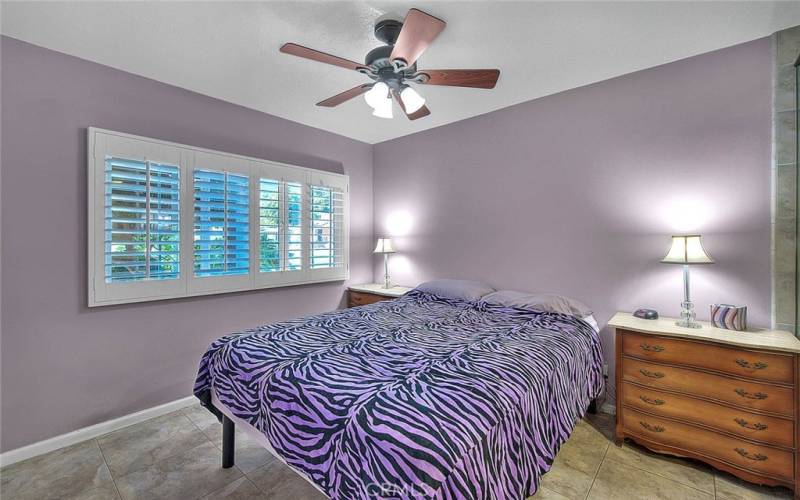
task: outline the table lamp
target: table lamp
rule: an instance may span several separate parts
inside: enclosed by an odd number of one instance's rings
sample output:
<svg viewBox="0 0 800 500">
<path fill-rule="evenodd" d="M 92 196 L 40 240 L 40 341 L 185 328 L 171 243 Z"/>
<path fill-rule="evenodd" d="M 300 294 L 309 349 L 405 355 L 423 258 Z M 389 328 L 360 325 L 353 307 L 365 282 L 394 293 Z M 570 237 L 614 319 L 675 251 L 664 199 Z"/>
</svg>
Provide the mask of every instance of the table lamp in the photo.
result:
<svg viewBox="0 0 800 500">
<path fill-rule="evenodd" d="M 373 253 L 383 254 L 384 258 L 384 268 L 385 272 L 384 279 L 384 284 L 383 288 L 387 289 L 391 288 L 390 277 L 388 269 L 388 255 L 395 252 L 392 245 L 392 240 L 389 238 L 379 238 L 376 246 Z"/>
<path fill-rule="evenodd" d="M 695 321 L 696 314 L 690 296 L 689 265 L 700 264 L 708 264 L 715 263 L 702 246 L 701 235 L 680 235 L 678 236 L 672 236 L 672 244 L 670 249 L 666 256 L 661 260 L 662 263 L 677 264 L 683 264 L 684 298 L 682 304 L 681 318 L 675 325 L 688 328 L 702 328 L 701 324 Z"/>
</svg>

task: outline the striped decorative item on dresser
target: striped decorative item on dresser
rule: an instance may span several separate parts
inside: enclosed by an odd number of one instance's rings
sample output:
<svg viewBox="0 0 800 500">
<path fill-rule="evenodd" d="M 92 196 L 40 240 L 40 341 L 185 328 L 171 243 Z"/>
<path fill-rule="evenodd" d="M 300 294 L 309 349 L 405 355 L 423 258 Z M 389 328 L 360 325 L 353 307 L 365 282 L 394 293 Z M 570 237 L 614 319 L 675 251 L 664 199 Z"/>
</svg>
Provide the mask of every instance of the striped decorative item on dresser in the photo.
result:
<svg viewBox="0 0 800 500">
<path fill-rule="evenodd" d="M 710 306 L 711 312 L 711 321 L 714 327 L 731 330 L 742 331 L 747 329 L 747 306 L 738 306 L 726 304 L 713 304 Z"/>
</svg>

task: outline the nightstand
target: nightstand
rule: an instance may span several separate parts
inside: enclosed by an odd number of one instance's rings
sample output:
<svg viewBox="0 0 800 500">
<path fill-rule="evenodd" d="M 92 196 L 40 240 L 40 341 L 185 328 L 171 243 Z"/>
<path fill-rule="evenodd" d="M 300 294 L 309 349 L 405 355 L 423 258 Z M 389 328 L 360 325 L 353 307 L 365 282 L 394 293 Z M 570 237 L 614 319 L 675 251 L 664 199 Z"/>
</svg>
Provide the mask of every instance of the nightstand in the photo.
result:
<svg viewBox="0 0 800 500">
<path fill-rule="evenodd" d="M 356 285 L 348 287 L 348 307 L 354 307 L 373 303 L 386 300 L 390 300 L 399 297 L 413 289 L 409 287 L 395 286 L 387 289 L 381 284 L 364 284 L 362 285 Z"/>
<path fill-rule="evenodd" d="M 800 368 L 800 341 L 789 332 L 773 330 L 739 332 L 716 328 L 703 321 L 700 330 L 675 326 L 675 319 L 643 320 L 626 313 L 617 313 L 608 324 L 615 328 L 616 350 L 617 425 L 616 434 L 618 445 L 626 437 L 654 451 L 697 459 L 751 482 L 772 485 L 783 485 L 795 489 L 795 499 L 800 498 Z"/>
</svg>

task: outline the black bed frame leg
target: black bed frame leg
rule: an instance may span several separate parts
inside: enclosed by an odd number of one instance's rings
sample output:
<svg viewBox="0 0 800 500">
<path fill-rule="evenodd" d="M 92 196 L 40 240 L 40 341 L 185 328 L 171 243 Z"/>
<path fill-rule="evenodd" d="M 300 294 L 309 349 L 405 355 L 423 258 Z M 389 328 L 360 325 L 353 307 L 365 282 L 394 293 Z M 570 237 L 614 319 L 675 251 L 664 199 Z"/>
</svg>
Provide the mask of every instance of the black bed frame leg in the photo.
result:
<svg viewBox="0 0 800 500">
<path fill-rule="evenodd" d="M 588 407 L 587 412 L 590 414 L 597 414 L 598 409 L 597 406 L 597 401 L 596 399 L 592 399 Z"/>
<path fill-rule="evenodd" d="M 234 466 L 235 433 L 235 429 L 233 421 L 224 414 L 222 418 L 223 433 L 222 446 L 222 468 L 230 468 Z"/>
</svg>

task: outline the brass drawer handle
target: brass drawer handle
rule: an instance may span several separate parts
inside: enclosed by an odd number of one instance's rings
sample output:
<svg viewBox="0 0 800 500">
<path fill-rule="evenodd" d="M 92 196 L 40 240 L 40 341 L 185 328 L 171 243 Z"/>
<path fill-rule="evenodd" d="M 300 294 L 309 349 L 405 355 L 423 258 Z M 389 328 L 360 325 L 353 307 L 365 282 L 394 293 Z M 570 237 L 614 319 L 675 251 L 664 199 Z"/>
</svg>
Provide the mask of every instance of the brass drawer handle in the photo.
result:
<svg viewBox="0 0 800 500">
<path fill-rule="evenodd" d="M 750 460 L 757 461 L 764 461 L 768 459 L 767 456 L 759 453 L 753 454 L 750 453 L 746 450 L 742 448 L 735 448 L 735 451 L 741 456 Z"/>
<path fill-rule="evenodd" d="M 757 370 L 761 370 L 767 368 L 768 364 L 763 362 L 759 362 L 751 363 L 743 359 L 736 359 L 735 362 L 741 367 L 746 369 Z"/>
<path fill-rule="evenodd" d="M 760 431 L 766 430 L 768 428 L 767 424 L 759 423 L 750 424 L 748 421 L 741 418 L 737 418 L 733 420 L 742 427 L 753 430 Z"/>
<path fill-rule="evenodd" d="M 640 373 L 646 377 L 659 379 L 664 377 L 665 375 L 664 373 L 658 372 L 652 372 L 648 370 L 644 369 L 640 369 Z"/>
<path fill-rule="evenodd" d="M 652 432 L 660 433 L 665 431 L 665 428 L 657 425 L 652 425 L 642 421 L 640 421 L 640 425 L 645 429 Z"/>
<path fill-rule="evenodd" d="M 662 346 L 658 345 L 651 345 L 644 343 L 640 345 L 641 349 L 652 352 L 661 352 L 665 350 L 666 349 Z"/>
<path fill-rule="evenodd" d="M 766 394 L 761 392 L 751 393 L 747 392 L 746 389 L 738 388 L 734 391 L 740 396 L 747 399 L 762 400 L 766 399 L 769 396 Z"/>
<path fill-rule="evenodd" d="M 653 405 L 659 406 L 664 404 L 665 402 L 664 400 L 658 399 L 652 399 L 646 396 L 642 395 L 640 395 L 640 399 L 646 403 Z"/>
</svg>

